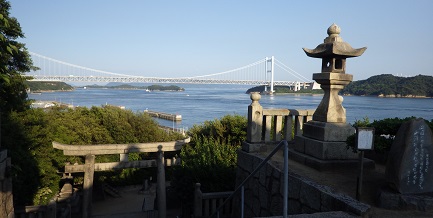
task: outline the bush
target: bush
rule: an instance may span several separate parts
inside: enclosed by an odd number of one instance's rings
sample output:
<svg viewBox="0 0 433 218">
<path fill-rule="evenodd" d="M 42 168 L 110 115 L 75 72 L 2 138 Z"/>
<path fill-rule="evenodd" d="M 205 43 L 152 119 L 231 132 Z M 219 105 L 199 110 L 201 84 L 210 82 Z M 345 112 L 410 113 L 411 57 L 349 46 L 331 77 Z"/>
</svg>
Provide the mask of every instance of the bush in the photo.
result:
<svg viewBox="0 0 433 218">
<path fill-rule="evenodd" d="M 172 181 L 172 185 L 173 189 L 184 204 L 183 206 L 188 209 L 192 204 L 195 183 L 201 183 L 201 190 L 204 192 L 214 192 L 234 190 L 235 186 L 237 157 L 237 150 L 246 137 L 247 118 L 237 115 L 227 115 L 218 120 L 204 122 L 202 125 L 195 125 L 188 133 L 191 137 L 191 143 L 183 147 L 181 151 L 181 156 L 182 164 L 173 168 Z"/>
<path fill-rule="evenodd" d="M 222 143 L 227 144 L 234 146 L 240 146 L 242 142 L 246 140 L 247 121 L 246 117 L 239 115 L 226 115 L 221 118 L 210 121 L 206 121 L 200 125 L 194 125 L 188 132 L 188 134 L 191 138 L 191 142 L 200 141 L 201 138 L 211 138 L 216 140 Z"/>
<path fill-rule="evenodd" d="M 373 123 L 370 123 L 368 118 L 365 118 L 361 121 L 356 121 L 353 126 L 356 127 L 372 127 L 375 129 L 374 136 L 374 150 L 379 153 L 382 153 L 390 150 L 395 137 L 401 125 L 402 124 L 412 119 L 417 119 L 414 117 L 399 118 L 388 118 L 381 120 L 374 120 Z M 357 152 L 355 140 L 357 139 L 355 134 L 348 137 L 346 142 L 348 148 L 352 148 L 353 152 Z M 426 123 L 429 125 L 430 129 L 433 129 L 433 120 L 429 122 L 426 119 Z"/>
</svg>

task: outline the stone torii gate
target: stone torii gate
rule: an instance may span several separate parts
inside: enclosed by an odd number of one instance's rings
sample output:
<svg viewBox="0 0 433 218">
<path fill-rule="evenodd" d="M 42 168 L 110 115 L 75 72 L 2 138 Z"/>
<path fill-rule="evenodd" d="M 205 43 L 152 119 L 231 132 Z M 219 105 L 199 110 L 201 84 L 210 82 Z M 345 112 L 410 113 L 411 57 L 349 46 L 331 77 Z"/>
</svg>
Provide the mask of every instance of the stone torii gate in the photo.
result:
<svg viewBox="0 0 433 218">
<path fill-rule="evenodd" d="M 65 165 L 65 173 L 69 173 L 84 172 L 82 217 L 87 218 L 91 216 L 91 208 L 94 173 L 96 171 L 104 171 L 116 169 L 157 167 L 157 198 L 159 217 L 166 217 L 165 171 L 164 167 L 174 165 L 178 163 L 176 159 L 164 161 L 164 151 L 179 151 L 185 143 L 190 142 L 190 138 L 185 138 L 187 139 L 167 142 L 139 143 L 121 144 L 80 145 L 70 145 L 53 142 L 53 148 L 63 150 L 63 154 L 67 156 L 85 156 L 85 163 L 82 165 Z M 128 154 L 133 152 L 157 152 L 157 160 L 152 160 L 128 161 Z M 102 163 L 95 163 L 95 155 L 105 155 L 108 154 L 120 154 L 120 162 Z"/>
</svg>

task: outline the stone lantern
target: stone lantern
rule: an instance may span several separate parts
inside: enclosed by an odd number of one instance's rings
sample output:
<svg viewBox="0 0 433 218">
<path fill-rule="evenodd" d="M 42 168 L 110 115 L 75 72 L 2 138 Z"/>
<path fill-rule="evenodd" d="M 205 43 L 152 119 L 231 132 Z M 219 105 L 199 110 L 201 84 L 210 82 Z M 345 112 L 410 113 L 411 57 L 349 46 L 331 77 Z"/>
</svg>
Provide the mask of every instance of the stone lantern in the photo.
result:
<svg viewBox="0 0 433 218">
<path fill-rule="evenodd" d="M 309 49 L 303 48 L 307 56 L 322 59 L 321 73 L 317 73 L 313 74 L 313 79 L 320 84 L 324 92 L 324 97 L 313 115 L 313 119 L 304 124 L 302 135 L 295 136 L 295 146 L 293 155 L 302 162 L 307 163 L 311 166 L 320 170 L 324 170 L 338 166 L 347 166 L 352 165 L 350 163 L 356 164 L 357 155 L 350 150 L 346 148 L 346 141 L 347 137 L 355 133 L 355 129 L 351 125 L 346 123 L 346 111 L 342 105 L 343 97 L 337 93 L 352 81 L 354 75 L 346 74 L 346 59 L 362 55 L 366 48 L 354 49 L 339 36 L 341 30 L 336 24 L 332 24 L 327 31 L 329 36 L 325 38 L 324 43 L 320 44 L 314 49 Z"/>
<path fill-rule="evenodd" d="M 321 73 L 313 74 L 313 79 L 320 84 L 325 93 L 322 100 L 313 116 L 313 120 L 322 122 L 345 123 L 346 121 L 346 113 L 344 108 L 342 105 L 342 97 L 338 96 L 338 92 L 351 82 L 353 79 L 353 75 L 345 73 L 346 69 L 346 58 L 355 57 L 362 55 L 366 48 L 354 49 L 339 36 L 341 30 L 336 24 L 332 24 L 328 29 L 327 32 L 329 36 L 325 38 L 324 43 L 320 44 L 314 49 L 303 48 L 308 57 L 322 58 L 322 66 Z"/>
</svg>

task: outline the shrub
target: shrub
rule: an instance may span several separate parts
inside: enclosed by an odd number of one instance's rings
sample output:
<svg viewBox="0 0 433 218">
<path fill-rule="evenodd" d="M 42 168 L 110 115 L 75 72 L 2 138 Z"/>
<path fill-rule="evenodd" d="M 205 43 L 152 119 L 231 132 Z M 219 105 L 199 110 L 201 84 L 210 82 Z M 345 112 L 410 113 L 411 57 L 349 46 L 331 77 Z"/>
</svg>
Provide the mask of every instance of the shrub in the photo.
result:
<svg viewBox="0 0 433 218">
<path fill-rule="evenodd" d="M 375 129 L 374 136 L 374 150 L 377 152 L 382 153 L 386 151 L 389 151 L 392 145 L 394 138 L 398 131 L 400 127 L 403 123 L 416 118 L 414 117 L 398 118 L 388 118 L 381 120 L 374 120 L 371 124 L 368 118 L 365 118 L 361 121 L 357 121 L 352 125 L 355 127 L 372 127 Z M 348 148 L 352 148 L 353 152 L 357 152 L 355 140 L 357 139 L 355 134 L 348 137 L 346 142 Z M 429 121 L 425 120 L 431 129 L 433 129 L 433 120 L 429 122 Z"/>
<path fill-rule="evenodd" d="M 212 121 L 206 121 L 200 125 L 194 125 L 188 132 L 188 134 L 191 138 L 191 142 L 199 141 L 202 138 L 211 138 L 216 140 L 222 143 L 227 144 L 234 146 L 240 146 L 242 142 L 246 140 L 247 119 L 243 116 L 239 115 L 226 115 L 219 119 L 215 119 Z"/>
<path fill-rule="evenodd" d="M 180 153 L 182 164 L 173 168 L 172 179 L 172 187 L 184 204 L 187 210 L 192 204 L 195 183 L 201 183 L 201 190 L 204 192 L 214 192 L 234 190 L 236 176 L 237 150 L 246 137 L 247 118 L 237 115 L 227 115 L 219 119 L 204 122 L 202 125 L 195 125 L 188 133 L 191 137 L 191 143 L 183 147 Z"/>
</svg>

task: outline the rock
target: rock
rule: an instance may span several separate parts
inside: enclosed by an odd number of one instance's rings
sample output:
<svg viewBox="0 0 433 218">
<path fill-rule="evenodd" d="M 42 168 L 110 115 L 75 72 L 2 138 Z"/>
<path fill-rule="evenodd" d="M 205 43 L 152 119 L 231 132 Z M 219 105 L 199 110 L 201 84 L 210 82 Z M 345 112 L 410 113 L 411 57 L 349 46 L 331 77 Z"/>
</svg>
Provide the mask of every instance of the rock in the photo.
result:
<svg viewBox="0 0 433 218">
<path fill-rule="evenodd" d="M 402 125 L 398 131 L 390 151 L 386 168 L 385 177 L 391 188 L 402 194 L 420 194 L 433 192 L 433 145 L 432 132 L 429 127 L 423 119 L 415 119 L 402 124 Z"/>
</svg>

